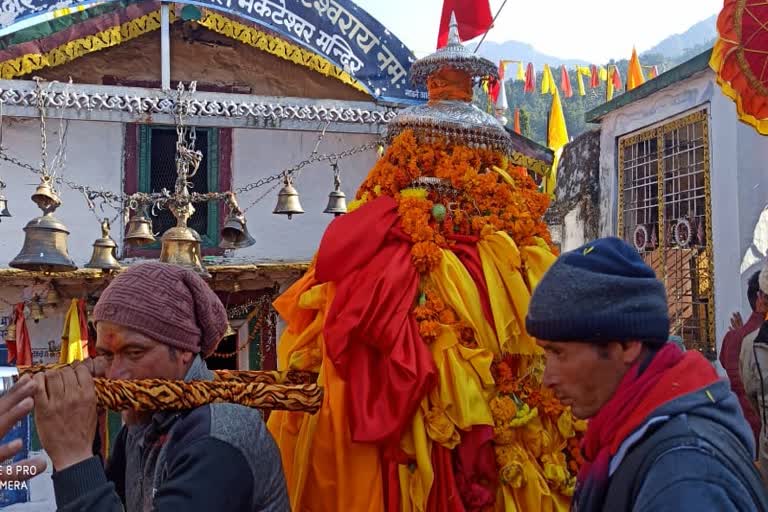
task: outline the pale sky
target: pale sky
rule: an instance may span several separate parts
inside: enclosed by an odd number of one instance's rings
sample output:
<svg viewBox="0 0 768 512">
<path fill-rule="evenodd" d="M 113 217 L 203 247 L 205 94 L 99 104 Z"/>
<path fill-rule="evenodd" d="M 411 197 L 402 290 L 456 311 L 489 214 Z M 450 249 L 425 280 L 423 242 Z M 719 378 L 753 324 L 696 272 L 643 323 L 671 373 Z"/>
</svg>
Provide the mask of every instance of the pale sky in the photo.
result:
<svg viewBox="0 0 768 512">
<path fill-rule="evenodd" d="M 683 32 L 696 23 L 718 13 L 723 5 L 723 0 L 508 0 L 494 27 L 488 35 L 487 40 L 501 42 L 512 39 L 529 43 L 541 52 L 562 58 L 581 59 L 597 63 L 606 62 L 612 58 L 629 58 L 634 44 L 640 53 L 651 48 L 667 36 Z M 420 58 L 435 49 L 438 29 L 443 0 L 353 0 L 397 36 Z M 494 15 L 504 0 L 490 0 L 491 10 Z"/>
</svg>

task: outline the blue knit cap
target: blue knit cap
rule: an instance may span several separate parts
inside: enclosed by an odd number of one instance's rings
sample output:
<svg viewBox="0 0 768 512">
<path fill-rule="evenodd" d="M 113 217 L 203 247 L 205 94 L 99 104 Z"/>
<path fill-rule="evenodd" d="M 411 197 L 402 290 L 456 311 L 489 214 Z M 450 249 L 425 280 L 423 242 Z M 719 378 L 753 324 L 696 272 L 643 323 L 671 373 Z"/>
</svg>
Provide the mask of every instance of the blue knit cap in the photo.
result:
<svg viewBox="0 0 768 512">
<path fill-rule="evenodd" d="M 573 251 L 562 254 L 545 274 L 532 296 L 526 321 L 527 330 L 535 338 L 550 341 L 571 341 L 602 342 L 630 340 L 667 342 L 669 331 L 669 315 L 664 285 L 657 279 L 654 272 L 642 259 L 636 250 L 619 238 L 611 237 L 596 240 Z"/>
</svg>

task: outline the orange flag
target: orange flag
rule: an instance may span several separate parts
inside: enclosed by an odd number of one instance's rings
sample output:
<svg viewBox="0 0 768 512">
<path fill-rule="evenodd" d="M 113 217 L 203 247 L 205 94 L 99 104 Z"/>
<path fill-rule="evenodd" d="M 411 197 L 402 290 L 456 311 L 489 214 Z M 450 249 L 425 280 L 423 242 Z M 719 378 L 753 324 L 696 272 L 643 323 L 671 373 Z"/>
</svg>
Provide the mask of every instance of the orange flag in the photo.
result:
<svg viewBox="0 0 768 512">
<path fill-rule="evenodd" d="M 521 134 L 520 115 L 520 109 L 516 107 L 514 114 L 514 132 L 520 135 Z"/>
<path fill-rule="evenodd" d="M 657 77 L 658 75 L 658 67 L 655 65 L 651 67 L 648 74 L 648 80 L 650 80 Z"/>
<path fill-rule="evenodd" d="M 630 91 L 642 85 L 645 81 L 641 64 L 635 48 L 633 48 L 632 56 L 629 63 L 626 82 L 627 86 L 627 91 Z"/>
</svg>

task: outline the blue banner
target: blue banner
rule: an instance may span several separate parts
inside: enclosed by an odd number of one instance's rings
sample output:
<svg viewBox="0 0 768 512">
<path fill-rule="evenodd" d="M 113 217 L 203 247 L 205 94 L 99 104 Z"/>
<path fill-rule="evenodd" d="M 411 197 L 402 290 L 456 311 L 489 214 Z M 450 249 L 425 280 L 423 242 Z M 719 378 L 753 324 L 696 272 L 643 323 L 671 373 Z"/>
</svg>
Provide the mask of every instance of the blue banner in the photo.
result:
<svg viewBox="0 0 768 512">
<path fill-rule="evenodd" d="M 23 448 L 14 458 L 3 461 L 0 461 L 2 472 L 6 474 L 8 466 L 25 459 L 29 457 L 30 439 L 30 416 L 28 415 L 14 426 L 9 433 L 0 440 L 0 444 L 5 444 L 15 439 L 22 439 L 23 444 Z M 24 503 L 29 501 L 29 481 L 23 482 L 0 482 L 0 508 L 13 504 L 20 503 Z"/>
<path fill-rule="evenodd" d="M 421 103 L 427 100 L 426 91 L 413 87 L 408 77 L 410 68 L 415 59 L 411 51 L 372 16 L 349 0 L 180 0 L 176 3 L 190 4 L 213 9 L 256 23 L 309 50 L 322 56 L 358 80 L 374 98 L 381 101 L 399 103 Z M 94 0 L 7 0 L 0 3 L 0 28 L 5 28 L 34 16 L 92 4 Z"/>
</svg>

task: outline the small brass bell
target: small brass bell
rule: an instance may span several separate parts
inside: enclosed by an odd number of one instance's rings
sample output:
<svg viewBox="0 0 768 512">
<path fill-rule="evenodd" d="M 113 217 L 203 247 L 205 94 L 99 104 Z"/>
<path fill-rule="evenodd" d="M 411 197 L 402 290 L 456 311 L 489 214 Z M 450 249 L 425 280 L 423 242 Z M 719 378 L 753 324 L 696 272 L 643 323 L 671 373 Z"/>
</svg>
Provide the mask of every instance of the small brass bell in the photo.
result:
<svg viewBox="0 0 768 512">
<path fill-rule="evenodd" d="M 45 302 L 45 306 L 47 306 L 54 310 L 60 302 L 60 297 L 56 289 L 52 286 L 49 290 L 46 296 Z"/>
<path fill-rule="evenodd" d="M 221 238 L 220 247 L 226 249 L 242 249 L 254 245 L 255 241 L 248 232 L 245 218 L 243 213 L 238 206 L 233 194 L 229 199 L 229 206 L 230 212 L 221 231 Z"/>
<path fill-rule="evenodd" d="M 54 272 L 72 271 L 78 268 L 68 255 L 67 240 L 69 232 L 62 222 L 53 216 L 53 212 L 61 203 L 49 185 L 50 178 L 44 178 L 32 198 L 43 211 L 43 215 L 28 222 L 24 229 L 25 235 L 24 243 L 20 252 L 9 265 L 14 268 L 31 271 Z"/>
<path fill-rule="evenodd" d="M 61 203 L 60 199 L 50 184 L 51 178 L 48 176 L 43 176 L 41 182 L 37 187 L 31 198 L 40 209 L 45 213 L 54 211 Z"/>
<path fill-rule="evenodd" d="M 145 211 L 142 211 L 131 217 L 128 223 L 128 229 L 124 238 L 126 243 L 134 247 L 150 244 L 157 240 L 152 231 L 152 222 L 147 217 Z"/>
<path fill-rule="evenodd" d="M 12 216 L 7 207 L 7 201 L 6 197 L 2 194 L 0 194 L 0 217 L 12 217 Z"/>
<path fill-rule="evenodd" d="M 9 325 L 6 333 L 5 340 L 7 342 L 12 342 L 16 341 L 16 323 L 14 322 L 10 324 Z"/>
<path fill-rule="evenodd" d="M 293 186 L 290 177 L 286 174 L 284 181 L 284 185 L 278 193 L 278 202 L 273 212 L 274 214 L 287 215 L 288 219 L 291 219 L 293 214 L 303 214 L 304 211 L 300 204 L 298 191 Z"/>
<path fill-rule="evenodd" d="M 201 258 L 201 244 L 202 240 L 198 233 L 193 229 L 186 226 L 180 226 L 176 226 L 168 229 L 162 236 L 162 245 L 160 257 L 161 262 L 179 265 L 189 268 L 206 278 L 211 276 L 203 266 Z"/>
<path fill-rule="evenodd" d="M 34 298 L 31 302 L 29 307 L 31 319 L 36 323 L 40 323 L 38 322 L 45 317 L 42 306 L 38 298 Z"/>
<path fill-rule="evenodd" d="M 103 218 L 101 225 L 102 236 L 94 242 L 92 256 L 90 260 L 85 266 L 85 268 L 100 269 L 104 271 L 119 270 L 121 266 L 117 259 L 116 255 L 117 243 L 111 238 L 109 221 Z"/>
<path fill-rule="evenodd" d="M 347 212 L 346 197 L 344 193 L 341 189 L 341 184 L 340 177 L 338 173 L 338 170 L 334 164 L 334 190 L 329 195 L 328 205 L 324 211 L 324 213 L 334 214 L 334 216 L 338 216 Z"/>
</svg>

